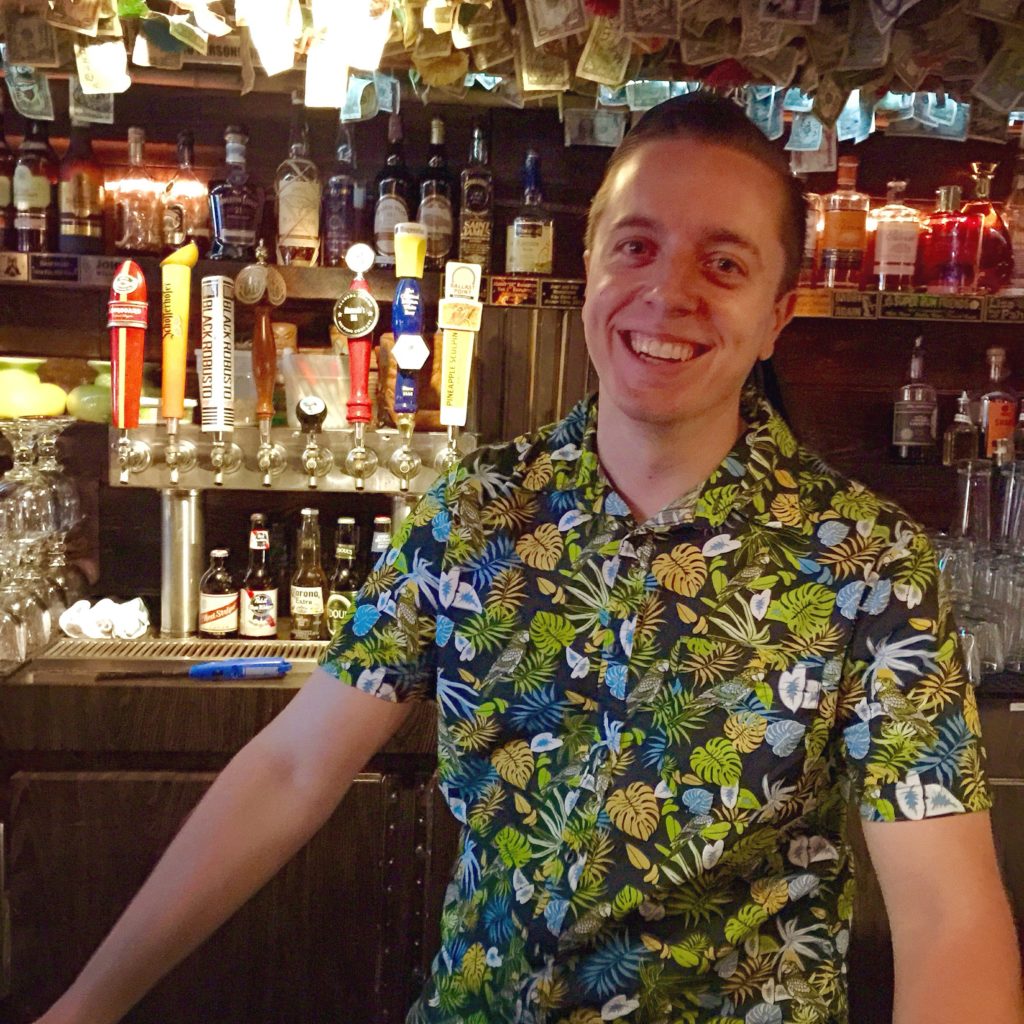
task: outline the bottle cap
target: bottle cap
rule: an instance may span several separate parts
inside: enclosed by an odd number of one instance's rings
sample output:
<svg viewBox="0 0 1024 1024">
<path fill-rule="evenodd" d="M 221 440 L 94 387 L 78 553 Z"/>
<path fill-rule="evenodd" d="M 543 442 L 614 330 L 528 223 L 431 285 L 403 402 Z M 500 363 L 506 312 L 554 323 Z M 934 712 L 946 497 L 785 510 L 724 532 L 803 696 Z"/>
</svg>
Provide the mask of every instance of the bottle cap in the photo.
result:
<svg viewBox="0 0 1024 1024">
<path fill-rule="evenodd" d="M 224 548 L 211 549 L 211 558 L 223 558 L 225 559 L 229 557 L 229 550 Z"/>
</svg>

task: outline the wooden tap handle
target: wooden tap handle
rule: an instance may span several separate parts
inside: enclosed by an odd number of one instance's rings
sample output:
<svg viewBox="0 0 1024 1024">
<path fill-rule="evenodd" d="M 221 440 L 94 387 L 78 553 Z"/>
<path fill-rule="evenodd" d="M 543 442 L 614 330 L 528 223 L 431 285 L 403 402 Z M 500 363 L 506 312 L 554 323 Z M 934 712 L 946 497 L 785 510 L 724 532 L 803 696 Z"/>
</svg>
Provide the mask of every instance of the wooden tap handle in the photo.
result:
<svg viewBox="0 0 1024 1024">
<path fill-rule="evenodd" d="M 255 308 L 255 319 L 253 331 L 253 345 L 252 352 L 253 368 L 257 397 L 257 405 L 256 410 L 258 419 L 272 418 L 274 413 L 273 396 L 277 370 L 276 346 L 273 335 L 271 319 L 271 306 L 265 303 L 259 303 Z"/>
</svg>

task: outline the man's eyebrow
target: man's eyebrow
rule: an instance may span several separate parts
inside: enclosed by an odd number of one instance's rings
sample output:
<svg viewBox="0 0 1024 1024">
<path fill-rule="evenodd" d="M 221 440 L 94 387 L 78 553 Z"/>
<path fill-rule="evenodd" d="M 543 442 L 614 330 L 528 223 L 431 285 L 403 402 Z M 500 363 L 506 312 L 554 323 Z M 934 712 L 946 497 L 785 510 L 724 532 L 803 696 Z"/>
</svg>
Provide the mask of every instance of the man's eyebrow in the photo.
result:
<svg viewBox="0 0 1024 1024">
<path fill-rule="evenodd" d="M 612 222 L 610 226 L 610 230 L 615 231 L 623 229 L 628 229 L 637 228 L 649 230 L 657 230 L 660 226 L 658 222 L 651 218 L 639 215 L 633 215 L 620 218 Z"/>
<path fill-rule="evenodd" d="M 736 232 L 726 229 L 710 231 L 705 237 L 705 242 L 713 244 L 730 244 L 743 249 L 759 260 L 762 258 L 761 249 L 749 238 Z"/>
</svg>

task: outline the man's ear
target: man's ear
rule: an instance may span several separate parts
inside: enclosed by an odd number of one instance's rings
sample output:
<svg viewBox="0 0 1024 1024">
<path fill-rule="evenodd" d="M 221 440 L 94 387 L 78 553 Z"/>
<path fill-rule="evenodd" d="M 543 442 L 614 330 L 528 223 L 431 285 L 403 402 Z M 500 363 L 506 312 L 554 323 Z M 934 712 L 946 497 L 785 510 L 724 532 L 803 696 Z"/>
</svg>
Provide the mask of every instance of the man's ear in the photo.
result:
<svg viewBox="0 0 1024 1024">
<path fill-rule="evenodd" d="M 589 275 L 589 267 L 590 251 L 588 247 L 583 253 L 583 258 L 585 270 L 585 275 Z"/>
<path fill-rule="evenodd" d="M 779 297 L 775 302 L 773 309 L 773 324 L 771 336 L 767 339 L 759 352 L 759 359 L 767 359 L 772 356 L 778 336 L 794 317 L 797 299 L 797 291 L 793 289 Z"/>
</svg>

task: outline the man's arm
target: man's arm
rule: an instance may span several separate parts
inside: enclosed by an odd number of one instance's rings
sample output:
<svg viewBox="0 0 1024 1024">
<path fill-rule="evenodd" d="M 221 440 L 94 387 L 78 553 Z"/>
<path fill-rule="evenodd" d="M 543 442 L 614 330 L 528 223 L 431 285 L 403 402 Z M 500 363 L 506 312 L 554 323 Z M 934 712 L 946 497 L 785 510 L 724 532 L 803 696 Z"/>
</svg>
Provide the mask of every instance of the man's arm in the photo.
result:
<svg viewBox="0 0 1024 1024">
<path fill-rule="evenodd" d="M 867 848 L 881 887 L 892 932 L 895 972 L 895 998 L 893 1024 L 960 1024 L 964 1021 L 989 1021 L 993 1024 L 1024 1024 L 1020 959 L 1013 922 L 996 860 L 989 813 L 977 812 L 906 822 L 863 822 Z"/>
<path fill-rule="evenodd" d="M 363 765 L 395 732 L 412 706 L 385 701 L 347 686 L 318 669 L 282 713 L 232 759 L 185 823 L 142 888 L 67 993 L 40 1019 L 39 1024 L 111 1024 L 122 1017 L 156 982 L 201 943 L 258 890 L 313 836 L 332 812 Z"/>
</svg>

